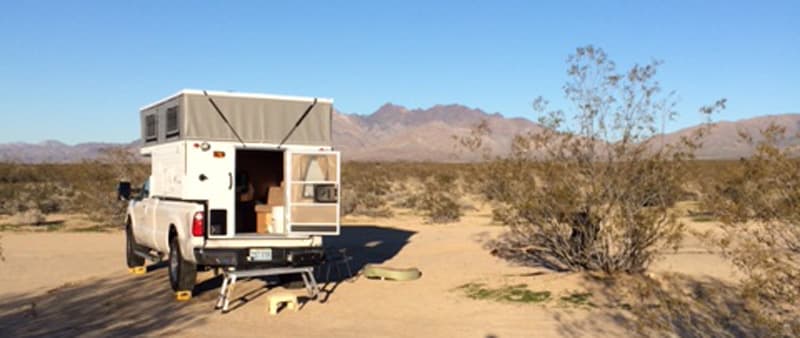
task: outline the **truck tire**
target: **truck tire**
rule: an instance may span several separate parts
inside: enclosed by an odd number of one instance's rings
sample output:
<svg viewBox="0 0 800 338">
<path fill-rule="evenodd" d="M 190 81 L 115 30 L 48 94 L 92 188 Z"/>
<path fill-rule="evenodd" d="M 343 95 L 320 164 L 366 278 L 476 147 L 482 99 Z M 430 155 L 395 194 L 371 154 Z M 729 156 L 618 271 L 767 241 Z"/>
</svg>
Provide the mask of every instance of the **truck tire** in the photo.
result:
<svg viewBox="0 0 800 338">
<path fill-rule="evenodd" d="M 135 254 L 135 250 L 139 248 L 135 241 L 130 223 L 128 223 L 126 227 L 126 259 L 128 268 L 140 267 L 145 265 L 145 259 Z"/>
<path fill-rule="evenodd" d="M 168 266 L 169 270 L 170 285 L 174 291 L 191 291 L 194 287 L 196 279 L 196 265 L 183 259 L 180 249 L 177 236 L 173 236 L 170 240 L 169 262 Z"/>
</svg>

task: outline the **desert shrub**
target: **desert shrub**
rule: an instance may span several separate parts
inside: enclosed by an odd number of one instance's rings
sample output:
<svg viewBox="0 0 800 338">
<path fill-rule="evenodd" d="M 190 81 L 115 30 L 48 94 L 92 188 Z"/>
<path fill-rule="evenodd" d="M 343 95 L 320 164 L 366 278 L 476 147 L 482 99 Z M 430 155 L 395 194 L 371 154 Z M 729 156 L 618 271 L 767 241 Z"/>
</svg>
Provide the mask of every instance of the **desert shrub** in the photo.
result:
<svg viewBox="0 0 800 338">
<path fill-rule="evenodd" d="M 43 178 L 48 181 L 29 185 L 24 192 L 19 198 L 27 202 L 34 208 L 39 210 L 44 214 L 49 214 L 61 211 L 65 208 L 68 203 L 68 192 L 72 186 L 66 185 L 47 177 Z"/>
<path fill-rule="evenodd" d="M 134 185 L 143 183 L 149 174 L 149 169 L 147 165 L 141 162 L 141 157 L 125 149 L 109 149 L 104 151 L 97 160 L 89 161 L 77 165 L 76 172 L 75 198 L 73 199 L 76 203 L 74 209 L 79 212 L 85 214 L 92 220 L 103 226 L 124 226 L 127 203 L 117 200 L 116 191 L 116 186 L 120 180 L 128 180 Z"/>
<path fill-rule="evenodd" d="M 564 87 L 566 97 L 575 106 L 570 119 L 564 111 L 546 109 L 547 102 L 541 98 L 534 101 L 534 109 L 541 114 L 542 131 L 515 136 L 510 157 L 496 160 L 485 167 L 484 194 L 498 205 L 494 216 L 509 227 L 492 245 L 494 254 L 517 262 L 559 270 L 582 270 L 637 273 L 645 270 L 662 250 L 677 247 L 684 232 L 684 227 L 671 207 L 677 199 L 693 153 L 707 129 L 703 128 L 675 143 L 664 144 L 658 136 L 658 124 L 674 117 L 672 94 L 664 94 L 655 78 L 658 62 L 634 66 L 625 72 L 619 72 L 603 50 L 588 46 L 577 50 L 569 59 L 568 74 L 570 79 Z M 706 115 L 724 107 L 725 101 L 721 99 L 712 106 L 700 109 Z M 481 143 L 472 141 L 472 148 L 479 148 Z"/>
<path fill-rule="evenodd" d="M 393 213 L 389 208 L 383 195 L 378 194 L 372 191 L 360 191 L 356 190 L 354 196 L 355 196 L 356 204 L 354 211 L 352 213 L 356 215 L 362 215 L 374 217 L 390 217 Z"/>
<path fill-rule="evenodd" d="M 355 191 L 351 189 L 346 188 L 341 191 L 340 209 L 340 213 L 342 216 L 352 214 L 356 211 L 358 201 L 355 194 Z"/>
<path fill-rule="evenodd" d="M 462 215 L 461 206 L 458 201 L 459 188 L 456 181 L 457 177 L 452 174 L 437 174 L 428 179 L 421 194 L 417 198 L 415 203 L 417 208 L 421 210 L 429 222 L 434 223 L 444 223 L 457 222 Z"/>
<path fill-rule="evenodd" d="M 45 217 L 43 213 L 39 209 L 35 208 L 30 208 L 25 211 L 18 214 L 15 218 L 15 223 L 22 225 L 37 225 L 41 224 L 45 221 Z"/>
<path fill-rule="evenodd" d="M 392 215 L 391 211 L 388 206 L 387 196 L 391 191 L 391 180 L 386 170 L 379 164 L 368 164 L 364 166 L 349 167 L 342 171 L 342 214 L 346 214 L 363 215 L 377 217 L 387 217 Z"/>
<path fill-rule="evenodd" d="M 31 208 L 35 208 L 45 214 L 59 212 L 69 208 L 71 191 L 73 182 L 69 182 L 68 175 L 64 170 L 68 165 L 43 164 L 39 165 L 8 163 L 2 163 L 0 167 L 0 214 L 6 214 L 11 215 L 24 212 Z"/>
<path fill-rule="evenodd" d="M 730 166 L 718 174 L 722 178 L 707 185 L 702 203 L 704 209 L 711 210 L 722 225 L 723 234 L 708 233 L 709 238 L 715 241 L 738 268 L 745 273 L 746 278 L 742 285 L 743 296 L 756 306 L 752 312 L 777 329 L 776 335 L 800 336 L 800 321 L 798 317 L 800 294 L 800 235 L 800 162 L 797 158 L 798 153 L 796 148 L 782 146 L 786 137 L 784 128 L 772 125 L 757 135 L 742 134 L 742 139 L 755 147 L 756 153 L 750 157 L 741 159 L 738 166 Z"/>
<path fill-rule="evenodd" d="M 399 198 L 395 206 L 397 207 L 409 209 L 417 209 L 420 204 L 420 194 L 414 193 L 408 193 Z"/>
</svg>

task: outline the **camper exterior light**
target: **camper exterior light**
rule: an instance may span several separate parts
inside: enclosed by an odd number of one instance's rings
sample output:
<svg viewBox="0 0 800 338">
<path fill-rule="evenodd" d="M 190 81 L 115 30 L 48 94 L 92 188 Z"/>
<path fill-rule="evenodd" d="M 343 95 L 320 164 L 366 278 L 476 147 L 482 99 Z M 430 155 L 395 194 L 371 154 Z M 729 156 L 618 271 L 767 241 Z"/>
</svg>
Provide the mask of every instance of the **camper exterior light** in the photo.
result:
<svg viewBox="0 0 800 338">
<path fill-rule="evenodd" d="M 192 235 L 196 237 L 202 237 L 204 234 L 205 223 L 204 220 L 204 213 L 202 212 L 196 212 L 193 217 L 192 226 Z"/>
</svg>

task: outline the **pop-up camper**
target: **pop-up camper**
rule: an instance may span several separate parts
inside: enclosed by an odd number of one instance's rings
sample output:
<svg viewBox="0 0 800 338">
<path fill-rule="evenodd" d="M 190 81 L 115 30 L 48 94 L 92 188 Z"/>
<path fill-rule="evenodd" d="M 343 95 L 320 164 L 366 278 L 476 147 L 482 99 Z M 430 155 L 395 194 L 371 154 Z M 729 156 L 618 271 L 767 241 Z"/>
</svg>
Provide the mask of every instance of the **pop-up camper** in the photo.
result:
<svg viewBox="0 0 800 338">
<path fill-rule="evenodd" d="M 170 259 L 170 280 L 175 291 L 193 288 L 196 267 L 222 267 L 230 270 L 272 267 L 311 266 L 318 264 L 323 257 L 322 236 L 339 235 L 339 196 L 340 156 L 331 145 L 333 102 L 329 99 L 185 90 L 144 107 L 140 111 L 143 146 L 140 152 L 151 159 L 151 175 L 138 196 L 131 200 L 128 210 L 128 266 L 134 268 L 144 265 L 143 257 L 158 259 L 167 254 Z"/>
</svg>

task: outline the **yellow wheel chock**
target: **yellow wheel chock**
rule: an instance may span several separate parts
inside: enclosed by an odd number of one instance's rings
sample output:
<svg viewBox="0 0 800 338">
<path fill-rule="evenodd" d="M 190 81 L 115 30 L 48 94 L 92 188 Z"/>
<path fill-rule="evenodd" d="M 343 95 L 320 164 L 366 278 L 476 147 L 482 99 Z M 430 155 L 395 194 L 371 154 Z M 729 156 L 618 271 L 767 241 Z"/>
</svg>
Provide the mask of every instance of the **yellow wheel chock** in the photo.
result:
<svg viewBox="0 0 800 338">
<path fill-rule="evenodd" d="M 146 273 L 146 266 L 142 265 L 144 266 L 141 266 L 130 268 L 127 270 L 131 273 L 135 275 L 142 275 Z"/>
<path fill-rule="evenodd" d="M 190 300 L 192 296 L 192 292 L 190 291 L 177 291 L 175 292 L 176 300 L 179 301 L 186 301 Z"/>
</svg>

